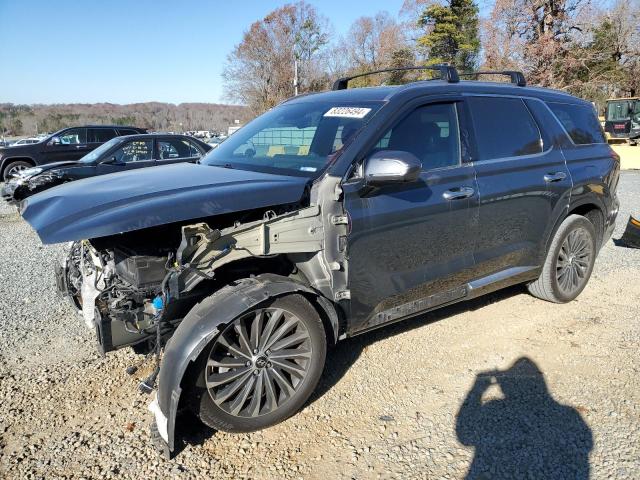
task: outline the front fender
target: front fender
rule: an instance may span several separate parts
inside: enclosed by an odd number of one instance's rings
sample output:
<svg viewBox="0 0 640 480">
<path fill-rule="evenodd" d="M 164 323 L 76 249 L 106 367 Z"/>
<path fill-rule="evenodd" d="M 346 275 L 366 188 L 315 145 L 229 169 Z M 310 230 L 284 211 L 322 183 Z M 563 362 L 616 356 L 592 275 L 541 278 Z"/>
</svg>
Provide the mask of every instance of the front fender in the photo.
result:
<svg viewBox="0 0 640 480">
<path fill-rule="evenodd" d="M 285 277 L 272 274 L 264 274 L 251 278 L 242 280 L 221 289 L 198 304 L 188 313 L 166 345 L 159 372 L 157 396 L 150 406 L 150 410 L 155 414 L 156 424 L 155 428 L 168 448 L 162 448 L 168 456 L 174 449 L 175 420 L 182 389 L 182 380 L 191 362 L 195 362 L 207 344 L 211 342 L 224 326 L 244 312 L 265 301 L 288 293 L 301 292 L 313 295 L 324 301 L 316 291 L 307 286 Z M 338 337 L 338 317 L 330 302 L 319 301 L 333 328 L 334 340 Z"/>
</svg>

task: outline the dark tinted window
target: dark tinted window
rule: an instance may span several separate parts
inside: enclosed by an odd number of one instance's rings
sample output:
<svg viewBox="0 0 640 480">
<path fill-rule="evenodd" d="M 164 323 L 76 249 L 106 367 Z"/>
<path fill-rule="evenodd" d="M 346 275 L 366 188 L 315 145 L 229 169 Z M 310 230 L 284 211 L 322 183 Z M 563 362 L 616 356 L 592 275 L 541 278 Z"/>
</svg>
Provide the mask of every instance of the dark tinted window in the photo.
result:
<svg viewBox="0 0 640 480">
<path fill-rule="evenodd" d="M 116 131 L 110 128 L 88 128 L 87 131 L 88 143 L 103 143 L 117 136 Z"/>
<path fill-rule="evenodd" d="M 131 129 L 119 129 L 119 135 L 122 136 L 139 134 L 140 133 L 136 131 Z"/>
<path fill-rule="evenodd" d="M 606 143 L 606 141 L 600 124 L 596 116 L 594 109 L 586 105 L 581 105 L 557 103 L 548 103 L 548 105 L 567 131 L 574 143 L 579 144 Z"/>
<path fill-rule="evenodd" d="M 475 132 L 479 160 L 483 160 L 527 155 L 540 153 L 542 149 L 540 134 L 538 127 L 522 100 L 515 98 L 481 97 L 474 97 L 469 99 L 471 114 Z"/>
<path fill-rule="evenodd" d="M 126 143 L 119 149 L 114 152 L 113 155 L 118 163 L 127 163 L 132 162 L 152 160 L 152 140 L 135 140 Z"/>
<path fill-rule="evenodd" d="M 458 123 L 455 104 L 451 103 L 426 105 L 418 108 L 412 112 L 383 135 L 374 150 L 397 150 L 411 152 L 422 161 L 422 165 L 425 170 L 459 164 L 460 159 Z"/>
</svg>

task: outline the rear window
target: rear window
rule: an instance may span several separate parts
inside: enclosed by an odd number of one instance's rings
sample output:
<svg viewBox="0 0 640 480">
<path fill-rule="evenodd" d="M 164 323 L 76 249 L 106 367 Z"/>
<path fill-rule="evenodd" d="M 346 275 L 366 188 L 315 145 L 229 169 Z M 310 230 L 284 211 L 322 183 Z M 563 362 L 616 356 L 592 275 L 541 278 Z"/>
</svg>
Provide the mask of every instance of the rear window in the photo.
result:
<svg viewBox="0 0 640 480">
<path fill-rule="evenodd" d="M 575 144 L 583 144 L 606 143 L 606 140 L 600 124 L 592 107 L 584 105 L 580 105 L 548 102 L 550 108 L 564 127 Z"/>
<path fill-rule="evenodd" d="M 522 100 L 517 98 L 479 97 L 471 97 L 469 102 L 478 150 L 478 160 L 484 160 L 529 155 L 542 152 L 542 143 L 537 125 Z"/>
</svg>

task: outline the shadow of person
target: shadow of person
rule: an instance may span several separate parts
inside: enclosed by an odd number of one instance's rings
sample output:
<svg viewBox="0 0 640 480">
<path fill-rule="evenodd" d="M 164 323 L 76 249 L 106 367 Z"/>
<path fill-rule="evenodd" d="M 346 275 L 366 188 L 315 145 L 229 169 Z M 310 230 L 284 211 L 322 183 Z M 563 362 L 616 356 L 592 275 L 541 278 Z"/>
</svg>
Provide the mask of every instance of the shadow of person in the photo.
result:
<svg viewBox="0 0 640 480">
<path fill-rule="evenodd" d="M 519 359 L 506 371 L 492 371 L 479 373 L 457 415 L 456 424 L 456 435 L 462 444 L 475 447 L 475 455 L 466 476 L 466 480 L 477 479 L 589 479 L 589 453 L 593 445 L 593 437 L 589 427 L 574 408 L 557 403 L 549 393 L 542 373 L 531 359 L 524 357 Z M 483 402 L 483 396 L 491 395 L 499 387 L 502 393 L 502 398 L 493 397 Z"/>
</svg>

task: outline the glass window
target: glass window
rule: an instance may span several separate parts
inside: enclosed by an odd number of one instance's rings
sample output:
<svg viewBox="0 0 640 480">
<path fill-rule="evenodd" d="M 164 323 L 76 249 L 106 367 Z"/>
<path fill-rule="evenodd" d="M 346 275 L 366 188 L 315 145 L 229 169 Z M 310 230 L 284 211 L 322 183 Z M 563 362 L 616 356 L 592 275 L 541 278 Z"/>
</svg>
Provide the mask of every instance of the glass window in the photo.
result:
<svg viewBox="0 0 640 480">
<path fill-rule="evenodd" d="M 108 141 L 117 136 L 115 130 L 110 128 L 87 128 L 87 138 L 89 143 L 103 143 Z"/>
<path fill-rule="evenodd" d="M 140 134 L 138 133 L 141 133 L 131 129 L 124 129 L 120 128 L 119 131 L 119 135 L 122 136 Z"/>
<path fill-rule="evenodd" d="M 82 144 L 86 143 L 86 130 L 83 128 L 79 128 L 77 129 L 72 129 L 65 131 L 59 136 L 61 143 L 65 145 L 70 144 Z"/>
<path fill-rule="evenodd" d="M 240 129 L 205 156 L 202 163 L 206 165 L 212 165 L 296 176 L 317 177 L 326 165 L 334 160 L 368 120 L 381 106 L 381 102 L 366 102 L 348 105 L 314 101 L 301 101 L 290 103 L 286 103 L 267 112 Z"/>
<path fill-rule="evenodd" d="M 583 144 L 606 143 L 605 137 L 600 124 L 596 116 L 595 110 L 591 107 L 586 105 L 582 105 L 558 103 L 548 102 L 549 106 L 558 119 L 562 124 L 575 144 Z"/>
<path fill-rule="evenodd" d="M 423 169 L 427 170 L 460 164 L 460 155 L 458 122 L 455 103 L 443 103 L 426 105 L 418 108 L 404 118 L 382 136 L 374 150 L 398 150 L 413 153 L 422 163 Z"/>
<path fill-rule="evenodd" d="M 471 97 L 469 102 L 478 150 L 478 160 L 494 159 L 534 154 L 542 152 L 542 143 L 538 127 L 522 100 L 517 98 L 481 97 Z"/>
<path fill-rule="evenodd" d="M 164 140 L 159 140 L 158 142 L 159 160 L 166 160 L 178 158 L 187 158 L 200 156 L 200 152 L 192 144 L 192 143 L 185 139 L 168 139 Z"/>
<path fill-rule="evenodd" d="M 119 149 L 114 152 L 113 155 L 118 163 L 127 163 L 132 162 L 152 160 L 152 140 L 135 140 L 126 143 Z"/>
</svg>

